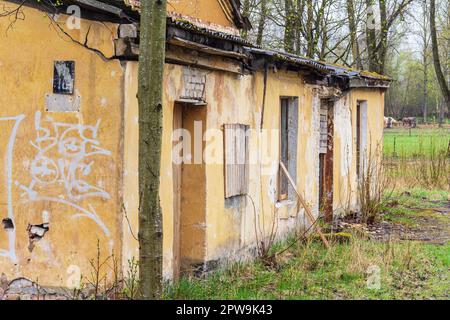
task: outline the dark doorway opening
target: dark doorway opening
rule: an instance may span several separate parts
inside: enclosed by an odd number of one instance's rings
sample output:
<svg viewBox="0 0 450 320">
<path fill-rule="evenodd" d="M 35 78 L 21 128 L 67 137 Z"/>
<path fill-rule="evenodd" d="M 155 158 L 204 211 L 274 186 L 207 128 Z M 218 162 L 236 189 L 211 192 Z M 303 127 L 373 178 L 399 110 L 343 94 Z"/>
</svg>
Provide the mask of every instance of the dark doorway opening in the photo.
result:
<svg viewBox="0 0 450 320">
<path fill-rule="evenodd" d="M 205 255 L 206 229 L 202 228 L 206 220 L 206 177 L 205 164 L 203 160 L 203 153 L 205 146 L 203 139 L 206 128 L 206 107 L 187 103 L 176 103 L 173 112 L 172 158 L 173 162 L 172 166 L 173 186 L 173 271 L 175 280 L 188 271 L 195 271 L 196 266 L 204 265 Z"/>
</svg>

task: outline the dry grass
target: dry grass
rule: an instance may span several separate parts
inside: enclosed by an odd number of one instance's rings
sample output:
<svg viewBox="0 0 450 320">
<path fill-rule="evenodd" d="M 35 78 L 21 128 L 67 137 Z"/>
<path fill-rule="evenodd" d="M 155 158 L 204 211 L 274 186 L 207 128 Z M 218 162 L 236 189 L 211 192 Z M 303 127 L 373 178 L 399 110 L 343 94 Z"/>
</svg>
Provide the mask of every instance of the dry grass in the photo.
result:
<svg viewBox="0 0 450 320">
<path fill-rule="evenodd" d="M 443 253 L 448 252 L 449 246 L 437 248 L 416 243 L 376 243 L 354 235 L 349 243 L 334 243 L 328 251 L 317 241 L 310 240 L 298 243 L 277 257 L 277 268 L 269 268 L 261 263 L 235 264 L 232 268 L 214 273 L 207 279 L 183 279 L 176 285 L 168 288 L 165 298 L 170 299 L 403 299 L 448 298 L 448 289 L 445 285 L 448 274 L 448 260 Z M 287 245 L 283 243 L 278 245 L 279 249 Z"/>
</svg>

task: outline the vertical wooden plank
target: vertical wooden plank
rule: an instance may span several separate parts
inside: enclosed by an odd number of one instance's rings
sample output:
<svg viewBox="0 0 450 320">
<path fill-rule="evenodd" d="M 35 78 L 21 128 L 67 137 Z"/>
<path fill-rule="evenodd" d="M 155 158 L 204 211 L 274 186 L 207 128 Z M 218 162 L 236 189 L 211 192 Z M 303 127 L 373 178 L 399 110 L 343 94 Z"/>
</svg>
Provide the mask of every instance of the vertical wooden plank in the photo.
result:
<svg viewBox="0 0 450 320">
<path fill-rule="evenodd" d="M 238 149 L 237 155 L 239 159 L 238 166 L 239 174 L 238 172 L 237 181 L 238 187 L 236 191 L 237 195 L 243 195 L 245 191 L 244 189 L 245 185 L 245 126 L 241 124 L 239 124 L 237 129 L 238 131 L 238 137 L 237 141 Z"/>
<path fill-rule="evenodd" d="M 287 164 L 288 162 L 288 147 L 289 149 L 288 142 L 288 98 L 281 98 L 280 122 L 280 161 Z M 285 176 L 280 172 L 279 179 L 279 200 L 285 200 L 288 195 L 288 186 L 289 188 L 288 182 Z"/>
<path fill-rule="evenodd" d="M 334 105 L 332 101 L 327 101 L 327 152 L 325 156 L 324 165 L 324 193 L 325 199 L 324 208 L 325 221 L 331 223 L 333 220 L 333 212 L 334 190 Z"/>
<path fill-rule="evenodd" d="M 358 180 L 360 178 L 361 168 L 361 102 L 359 101 L 357 102 L 356 119 L 356 172 Z"/>
<path fill-rule="evenodd" d="M 229 198 L 229 165 L 228 154 L 229 146 L 228 148 L 229 140 L 228 135 L 229 133 L 227 124 L 223 125 L 224 145 L 224 177 L 225 179 L 224 184 L 225 198 Z"/>
<path fill-rule="evenodd" d="M 248 158 L 249 156 L 247 131 L 249 127 L 241 124 L 227 124 L 223 126 L 224 130 L 224 155 L 225 161 L 224 165 L 225 169 L 225 197 L 228 198 L 235 196 L 246 194 L 248 191 L 248 182 L 249 178 L 248 173 Z"/>
<path fill-rule="evenodd" d="M 244 184 L 244 194 L 248 194 L 249 192 L 249 168 L 250 170 L 249 163 L 249 142 L 250 138 L 249 135 L 249 131 L 250 127 L 249 126 L 245 126 L 245 162 L 244 169 L 245 173 Z"/>
<path fill-rule="evenodd" d="M 293 179 L 294 183 L 297 183 L 297 158 L 298 136 L 298 98 L 289 98 L 288 115 L 288 160 L 287 164 L 290 175 Z M 290 200 L 296 199 L 294 189 L 289 184 L 288 191 L 288 196 Z"/>
</svg>

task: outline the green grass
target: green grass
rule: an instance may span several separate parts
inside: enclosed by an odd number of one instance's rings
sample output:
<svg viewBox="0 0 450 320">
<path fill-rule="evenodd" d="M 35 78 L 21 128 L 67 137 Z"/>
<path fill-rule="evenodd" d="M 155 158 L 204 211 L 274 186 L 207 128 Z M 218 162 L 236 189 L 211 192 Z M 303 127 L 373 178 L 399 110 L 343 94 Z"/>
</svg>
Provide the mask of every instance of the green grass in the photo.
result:
<svg viewBox="0 0 450 320">
<path fill-rule="evenodd" d="M 400 223 L 410 227 L 417 227 L 414 217 L 425 216 L 432 217 L 439 219 L 447 219 L 445 221 L 447 224 L 449 219 L 433 212 L 432 208 L 437 208 L 445 204 L 450 198 L 450 192 L 441 190 L 428 190 L 421 188 L 415 188 L 405 192 L 395 191 L 385 202 L 381 209 L 383 214 L 384 212 L 383 219 L 391 222 Z"/>
<path fill-rule="evenodd" d="M 328 251 L 319 243 L 302 244 L 288 251 L 286 255 L 279 258 L 278 268 L 272 269 L 260 263 L 237 264 L 227 270 L 215 272 L 206 279 L 184 279 L 178 284 L 167 289 L 165 295 L 166 299 L 284 299 L 306 300 L 325 299 L 449 299 L 449 261 L 450 245 L 440 247 L 413 243 L 377 243 L 354 238 L 350 244 L 336 244 Z M 381 286 L 379 290 L 367 288 L 369 266 L 376 266 L 380 268 Z"/>
<path fill-rule="evenodd" d="M 353 235 L 349 243 L 335 243 L 330 250 L 326 250 L 318 241 L 299 244 L 277 258 L 276 267 L 268 267 L 259 261 L 244 264 L 236 263 L 227 269 L 214 272 L 206 278 L 182 278 L 177 284 L 166 286 L 164 299 L 186 299 L 190 300 L 209 299 L 296 299 L 314 300 L 319 299 L 450 299 L 450 243 L 442 246 L 412 242 L 383 243 L 365 240 Z M 446 152 L 450 139 L 450 129 L 393 129 L 385 131 L 384 144 L 384 154 L 390 157 L 394 154 L 394 138 L 397 156 L 404 159 L 412 158 L 423 155 L 428 157 L 434 153 Z M 412 218 L 448 201 L 450 195 L 448 191 L 414 187 L 407 188 L 408 192 L 396 191 L 382 209 L 386 220 L 412 226 L 416 221 Z M 381 272 L 381 288 L 371 290 L 367 285 L 370 269 L 375 265 Z M 276 243 L 271 252 L 279 252 L 286 247 L 286 243 Z M 412 164 L 410 170 L 418 171 Z M 441 223 L 449 223 L 447 218 Z"/>
<path fill-rule="evenodd" d="M 422 129 L 418 128 L 414 129 L 394 128 L 396 129 L 386 129 L 384 135 L 384 155 L 389 157 L 395 154 L 399 157 L 404 157 L 409 158 L 416 157 L 420 155 L 429 155 L 433 153 L 445 152 L 448 150 L 450 139 L 450 129 L 441 129 L 437 128 L 433 129 Z"/>
<path fill-rule="evenodd" d="M 439 206 L 443 202 L 449 200 L 450 192 L 448 191 L 436 189 L 434 190 L 417 187 L 407 190 L 409 191 L 401 191 L 395 190 L 390 196 L 390 198 L 403 205 L 411 208 L 422 209 Z"/>
</svg>

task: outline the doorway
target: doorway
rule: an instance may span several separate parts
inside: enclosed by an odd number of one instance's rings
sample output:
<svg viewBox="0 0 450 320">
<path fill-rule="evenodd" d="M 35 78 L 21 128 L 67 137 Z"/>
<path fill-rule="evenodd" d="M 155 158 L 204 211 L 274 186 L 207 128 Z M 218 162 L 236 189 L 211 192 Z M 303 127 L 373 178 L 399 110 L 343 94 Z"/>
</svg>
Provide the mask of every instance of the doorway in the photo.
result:
<svg viewBox="0 0 450 320">
<path fill-rule="evenodd" d="M 367 160 L 367 101 L 357 101 L 356 118 L 356 171 L 358 180 L 365 177 L 363 176 L 366 174 Z"/>
<path fill-rule="evenodd" d="M 203 227 L 206 220 L 206 178 L 205 165 L 203 159 L 204 143 L 203 138 L 206 127 L 206 107 L 185 103 L 176 103 L 174 107 L 173 118 L 172 152 L 173 202 L 173 272 L 175 281 L 181 274 L 189 270 L 194 266 L 203 264 L 205 256 L 206 231 Z"/>
</svg>

